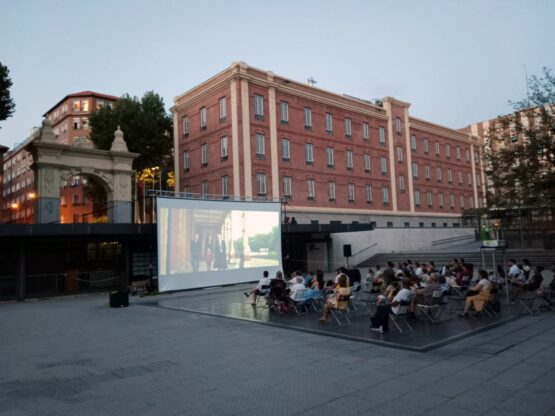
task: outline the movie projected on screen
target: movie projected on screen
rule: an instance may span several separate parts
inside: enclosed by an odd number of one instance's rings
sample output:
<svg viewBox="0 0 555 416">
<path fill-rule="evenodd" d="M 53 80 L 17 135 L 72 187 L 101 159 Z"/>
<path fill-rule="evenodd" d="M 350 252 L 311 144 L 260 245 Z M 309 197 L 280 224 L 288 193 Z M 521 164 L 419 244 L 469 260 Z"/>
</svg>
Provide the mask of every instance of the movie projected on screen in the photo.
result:
<svg viewBox="0 0 555 416">
<path fill-rule="evenodd" d="M 158 198 L 157 202 L 159 291 L 165 291 L 186 289 L 236 283 L 258 280 L 267 269 L 273 276 L 277 270 L 281 270 L 280 203 L 196 200 L 188 199 Z"/>
</svg>

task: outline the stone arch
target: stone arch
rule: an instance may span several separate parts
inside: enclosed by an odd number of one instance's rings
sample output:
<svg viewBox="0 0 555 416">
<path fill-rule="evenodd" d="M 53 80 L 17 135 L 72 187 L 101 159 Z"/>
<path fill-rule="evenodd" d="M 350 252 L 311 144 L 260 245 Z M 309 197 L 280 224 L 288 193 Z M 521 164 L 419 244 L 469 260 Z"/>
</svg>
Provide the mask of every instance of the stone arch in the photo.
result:
<svg viewBox="0 0 555 416">
<path fill-rule="evenodd" d="M 89 139 L 79 139 L 72 145 L 56 143 L 50 120 L 44 119 L 39 137 L 28 145 L 30 151 L 33 155 L 33 167 L 37 192 L 35 215 L 35 223 L 53 223 L 59 221 L 59 192 L 61 181 L 73 176 L 94 176 L 100 179 L 107 192 L 108 212 L 108 218 L 110 223 L 132 223 L 132 179 L 133 175 L 132 162 L 139 154 L 129 152 L 123 137 L 123 132 L 118 128 L 114 134 L 114 139 L 110 150 L 103 150 L 95 149 Z"/>
</svg>

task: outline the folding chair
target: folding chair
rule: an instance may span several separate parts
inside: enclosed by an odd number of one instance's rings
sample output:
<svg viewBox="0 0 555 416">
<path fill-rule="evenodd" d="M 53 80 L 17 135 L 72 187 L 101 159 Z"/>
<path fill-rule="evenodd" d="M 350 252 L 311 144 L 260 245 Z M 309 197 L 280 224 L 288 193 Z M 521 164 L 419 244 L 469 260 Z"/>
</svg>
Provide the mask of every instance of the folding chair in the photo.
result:
<svg viewBox="0 0 555 416">
<path fill-rule="evenodd" d="M 298 315 L 309 312 L 307 305 L 309 305 L 312 299 L 306 297 L 307 289 L 299 289 L 295 294 L 295 298 L 291 300 L 291 304 L 293 308 Z"/>
<path fill-rule="evenodd" d="M 323 300 L 324 296 L 322 291 L 320 290 L 314 290 L 312 293 L 310 306 L 316 311 L 322 311 L 323 307 Z"/>
<path fill-rule="evenodd" d="M 348 308 L 350 297 L 350 295 L 343 295 L 340 296 L 336 307 L 330 309 L 331 316 L 333 317 L 339 326 L 345 326 L 352 325 L 348 315 Z M 343 324 L 342 319 L 344 322 Z"/>
<path fill-rule="evenodd" d="M 400 324 L 403 323 L 409 332 L 414 332 L 413 327 L 407 322 L 408 308 L 411 302 L 401 302 L 398 310 L 396 313 L 392 310 L 389 316 L 392 322 L 398 330 L 402 333 L 404 333 L 403 329 L 402 329 Z"/>
<path fill-rule="evenodd" d="M 541 308 L 545 308 L 553 311 L 553 307 L 542 297 L 535 292 L 537 291 L 523 291 L 515 298 L 516 302 L 520 307 L 520 311 L 524 311 L 531 315 L 538 315 L 542 312 Z"/>
<path fill-rule="evenodd" d="M 258 305 L 260 298 L 265 298 L 265 296 L 269 293 L 270 287 L 269 285 L 262 285 L 259 290 L 259 294 L 257 295 L 256 304 Z"/>
<path fill-rule="evenodd" d="M 421 312 L 427 318 L 433 323 L 439 323 L 440 321 L 441 311 L 444 307 L 443 300 L 444 294 L 442 290 L 435 290 L 432 294 L 431 304 L 416 304 L 416 310 Z"/>
</svg>

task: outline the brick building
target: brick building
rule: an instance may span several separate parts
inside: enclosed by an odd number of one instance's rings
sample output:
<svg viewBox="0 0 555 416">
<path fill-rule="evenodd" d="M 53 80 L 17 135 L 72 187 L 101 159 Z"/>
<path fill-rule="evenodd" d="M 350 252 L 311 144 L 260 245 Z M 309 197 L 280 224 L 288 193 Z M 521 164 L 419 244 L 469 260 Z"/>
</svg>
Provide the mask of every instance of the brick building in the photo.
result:
<svg viewBox="0 0 555 416">
<path fill-rule="evenodd" d="M 23 148 L 38 136 L 39 130 L 35 128 L 28 138 L 5 154 L 3 159 L 4 181 L 1 222 L 34 223 L 34 201 L 37 195 L 34 183 L 34 175 L 31 167 L 33 162 L 31 154 Z M 57 142 L 71 145 L 90 138 L 89 116 L 98 109 L 104 106 L 111 106 L 117 101 L 119 97 L 88 91 L 85 91 L 67 95 L 43 115 L 52 121 Z M 85 198 L 82 185 L 86 183 L 86 179 L 78 177 L 68 178 L 60 190 L 60 223 L 90 222 L 94 219 L 92 203 Z"/>
<path fill-rule="evenodd" d="M 233 63 L 230 67 L 176 98 L 173 109 L 176 191 L 218 198 L 279 198 L 286 203 L 287 215 L 296 218 L 299 223 L 339 221 L 375 222 L 377 226 L 458 226 L 463 209 L 478 207 L 483 192 L 477 142 L 471 135 L 441 126 L 409 115 L 410 104 L 391 97 L 370 101 L 326 91 L 239 63 Z"/>
</svg>

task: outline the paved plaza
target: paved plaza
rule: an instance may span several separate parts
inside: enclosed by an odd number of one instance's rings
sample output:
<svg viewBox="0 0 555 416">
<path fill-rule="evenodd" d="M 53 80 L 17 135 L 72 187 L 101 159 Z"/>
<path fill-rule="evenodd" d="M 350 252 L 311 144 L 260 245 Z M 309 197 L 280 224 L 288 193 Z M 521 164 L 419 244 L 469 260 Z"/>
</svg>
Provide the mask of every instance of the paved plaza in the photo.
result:
<svg viewBox="0 0 555 416">
<path fill-rule="evenodd" d="M 202 301 L 221 293 L 239 300 L 245 285 L 132 299 L 129 308 L 109 309 L 105 294 L 0 304 L 0 334 L 0 415 L 339 415 L 555 415 L 555 373 L 554 369 L 555 321 L 553 313 L 545 313 L 537 317 L 525 316 L 424 352 L 405 350 L 277 326 L 263 325 L 247 320 L 217 316 L 222 306 L 206 301 L 213 311 L 194 311 Z M 231 309 L 250 307 L 245 297 Z"/>
</svg>

